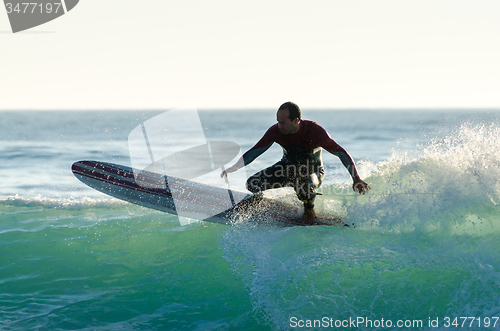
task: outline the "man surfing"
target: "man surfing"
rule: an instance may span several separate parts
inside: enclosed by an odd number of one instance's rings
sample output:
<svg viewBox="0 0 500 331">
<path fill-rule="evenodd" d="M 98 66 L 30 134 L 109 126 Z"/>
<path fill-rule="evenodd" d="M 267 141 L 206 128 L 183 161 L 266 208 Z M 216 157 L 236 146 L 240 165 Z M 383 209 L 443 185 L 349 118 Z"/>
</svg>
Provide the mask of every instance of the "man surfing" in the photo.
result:
<svg viewBox="0 0 500 331">
<path fill-rule="evenodd" d="M 353 180 L 353 190 L 360 194 L 364 194 L 370 189 L 369 185 L 360 179 L 354 162 L 351 156 L 329 136 L 326 130 L 315 122 L 301 119 L 301 110 L 294 102 L 286 102 L 280 106 L 277 112 L 277 123 L 269 128 L 262 138 L 233 165 L 221 173 L 221 178 L 249 164 L 268 149 L 276 141 L 283 149 L 283 156 L 281 160 L 272 166 L 253 175 L 247 180 L 246 187 L 255 197 L 259 198 L 264 190 L 285 187 L 293 187 L 298 197 L 304 204 L 304 211 L 303 222 L 312 223 L 315 218 L 314 205 L 314 200 L 317 194 L 317 189 L 321 184 L 325 175 L 322 158 L 322 148 L 339 158 L 350 174 Z"/>
</svg>

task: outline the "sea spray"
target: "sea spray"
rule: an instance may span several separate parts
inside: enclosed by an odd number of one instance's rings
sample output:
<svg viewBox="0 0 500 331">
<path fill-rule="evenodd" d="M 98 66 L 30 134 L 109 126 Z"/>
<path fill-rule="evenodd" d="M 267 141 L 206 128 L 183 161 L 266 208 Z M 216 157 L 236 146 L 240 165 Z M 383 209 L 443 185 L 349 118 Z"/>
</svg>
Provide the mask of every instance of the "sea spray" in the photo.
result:
<svg viewBox="0 0 500 331">
<path fill-rule="evenodd" d="M 276 331 L 293 327 L 292 321 L 320 320 L 325 317 L 335 320 L 346 320 L 360 317 L 373 320 L 418 320 L 424 321 L 420 329 L 428 329 L 428 320 L 438 318 L 468 316 L 489 317 L 500 316 L 500 295 L 497 290 L 500 283 L 500 250 L 496 242 L 500 229 L 497 203 L 499 196 L 498 184 L 499 158 L 494 152 L 500 141 L 499 129 L 495 126 L 471 126 L 463 125 L 457 133 L 441 140 L 433 141 L 422 147 L 420 156 L 409 157 L 407 153 L 395 153 L 390 160 L 370 165 L 372 171 L 366 180 L 373 188 L 367 196 L 356 196 L 342 187 L 324 190 L 322 208 L 341 205 L 349 223 L 356 223 L 356 229 L 346 229 L 322 227 L 298 227 L 286 229 L 238 226 L 225 229 L 223 236 L 224 257 L 229 261 L 235 276 L 242 277 L 250 294 L 255 315 L 265 324 L 270 324 Z M 362 325 L 359 329 L 372 329 Z M 438 329 L 445 329 L 442 323 Z"/>
<path fill-rule="evenodd" d="M 500 142 L 500 129 L 496 126 L 475 126 L 463 125 L 456 134 L 440 140 L 435 140 L 422 147 L 422 155 L 410 159 L 404 152 L 394 153 L 389 160 L 377 164 L 375 169 L 367 180 L 373 188 L 367 196 L 341 196 L 351 221 L 355 221 L 361 228 L 378 228 L 382 231 L 398 232 L 405 231 L 446 231 L 454 234 L 467 233 L 472 234 L 497 233 L 500 228 L 500 223 L 496 221 L 499 210 L 498 203 L 500 195 L 500 156 L 495 151 Z"/>
</svg>

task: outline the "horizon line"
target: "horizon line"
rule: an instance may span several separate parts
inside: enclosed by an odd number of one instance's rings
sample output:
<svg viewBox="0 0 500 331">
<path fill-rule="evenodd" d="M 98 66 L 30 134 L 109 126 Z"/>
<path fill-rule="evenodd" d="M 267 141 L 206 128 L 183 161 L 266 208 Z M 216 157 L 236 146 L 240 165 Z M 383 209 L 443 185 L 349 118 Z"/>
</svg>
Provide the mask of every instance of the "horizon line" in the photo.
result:
<svg viewBox="0 0 500 331">
<path fill-rule="evenodd" d="M 301 111 L 434 111 L 438 110 L 455 111 L 473 110 L 494 111 L 500 111 L 500 107 L 374 107 L 370 108 L 366 107 L 334 107 L 330 108 L 326 107 L 315 107 L 307 108 L 303 107 Z M 147 108 L 143 109 L 135 108 L 75 108 L 61 108 L 51 109 L 47 108 L 29 109 L 22 108 L 16 109 L 0 109 L 0 112 L 10 112 L 39 111 L 43 112 L 44 111 L 87 111 L 91 112 L 100 111 L 166 111 L 181 108 L 183 107 L 166 107 L 164 108 Z M 200 111 L 276 111 L 277 108 L 250 107 L 240 108 L 233 108 L 223 107 L 219 108 L 211 107 L 196 108 Z"/>
</svg>

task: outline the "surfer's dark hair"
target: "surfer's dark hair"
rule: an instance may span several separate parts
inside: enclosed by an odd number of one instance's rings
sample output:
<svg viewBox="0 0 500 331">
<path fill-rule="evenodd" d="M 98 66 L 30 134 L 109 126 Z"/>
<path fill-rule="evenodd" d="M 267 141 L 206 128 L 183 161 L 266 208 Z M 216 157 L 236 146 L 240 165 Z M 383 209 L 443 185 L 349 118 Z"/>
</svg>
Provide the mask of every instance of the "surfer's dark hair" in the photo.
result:
<svg viewBox="0 0 500 331">
<path fill-rule="evenodd" d="M 289 110 L 289 119 L 292 121 L 296 119 L 297 117 L 300 121 L 301 117 L 301 111 L 298 105 L 292 102 L 286 102 L 280 106 L 278 110 L 287 109 Z"/>
</svg>

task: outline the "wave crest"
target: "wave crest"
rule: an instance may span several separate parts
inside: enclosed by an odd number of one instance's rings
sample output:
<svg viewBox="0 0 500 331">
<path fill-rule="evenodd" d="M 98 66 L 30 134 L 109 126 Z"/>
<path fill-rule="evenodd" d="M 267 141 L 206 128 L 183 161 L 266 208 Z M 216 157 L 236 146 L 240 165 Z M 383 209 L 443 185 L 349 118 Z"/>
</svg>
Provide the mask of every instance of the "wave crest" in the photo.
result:
<svg viewBox="0 0 500 331">
<path fill-rule="evenodd" d="M 8 197 L 6 198 L 0 198 L 0 205 L 5 205 L 19 207 L 37 207 L 65 209 L 78 210 L 88 208 L 96 208 L 102 207 L 106 208 L 113 207 L 113 208 L 122 206 L 129 203 L 113 198 L 109 198 L 97 199 L 88 197 L 76 198 L 71 197 L 69 198 L 50 198 L 39 195 L 35 197 L 21 197 L 18 195 Z"/>
<path fill-rule="evenodd" d="M 500 202 L 500 155 L 496 152 L 500 142 L 500 128 L 494 125 L 477 125 L 463 124 L 457 133 L 438 140 L 433 140 L 424 146 L 420 146 L 421 154 L 416 157 L 410 157 L 407 152 L 394 152 L 391 158 L 377 164 L 370 163 L 360 164 L 363 170 L 369 169 L 371 174 L 366 180 L 373 188 L 367 196 L 342 195 L 342 199 L 349 217 L 363 228 L 378 228 L 387 231 L 411 231 L 419 229 L 425 231 L 446 230 L 456 234 L 461 233 L 498 232 L 500 228 L 496 221 Z"/>
</svg>

